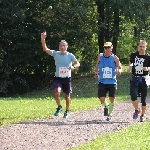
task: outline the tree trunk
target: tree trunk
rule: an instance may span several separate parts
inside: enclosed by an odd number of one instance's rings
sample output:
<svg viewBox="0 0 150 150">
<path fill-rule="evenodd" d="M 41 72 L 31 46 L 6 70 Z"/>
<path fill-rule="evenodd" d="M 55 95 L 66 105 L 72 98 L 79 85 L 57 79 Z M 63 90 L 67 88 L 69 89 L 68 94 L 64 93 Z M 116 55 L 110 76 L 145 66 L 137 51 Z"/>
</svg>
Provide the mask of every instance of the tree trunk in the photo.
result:
<svg viewBox="0 0 150 150">
<path fill-rule="evenodd" d="M 119 21 L 120 23 L 119 14 L 119 9 L 116 7 L 115 6 L 114 13 L 114 19 L 113 32 L 113 42 L 112 40 L 113 46 L 113 53 L 116 54 L 116 50 L 117 44 L 119 33 Z"/>
<path fill-rule="evenodd" d="M 104 49 L 103 50 L 104 38 L 104 26 L 103 28 L 104 20 L 104 4 L 102 3 L 98 0 L 97 1 L 97 3 L 96 1 L 99 16 L 98 21 L 98 40 L 99 48 L 99 52 L 102 53 Z"/>
</svg>

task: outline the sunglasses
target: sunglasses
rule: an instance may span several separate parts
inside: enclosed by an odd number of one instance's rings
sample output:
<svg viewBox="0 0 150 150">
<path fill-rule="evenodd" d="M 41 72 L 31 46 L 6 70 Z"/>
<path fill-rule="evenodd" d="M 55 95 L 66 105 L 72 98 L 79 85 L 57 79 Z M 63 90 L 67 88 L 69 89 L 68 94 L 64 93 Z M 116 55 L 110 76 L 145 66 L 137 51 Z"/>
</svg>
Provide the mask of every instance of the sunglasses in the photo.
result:
<svg viewBox="0 0 150 150">
<path fill-rule="evenodd" d="M 110 46 L 106 46 L 108 47 L 104 47 L 104 49 L 108 49 L 112 47 Z"/>
</svg>

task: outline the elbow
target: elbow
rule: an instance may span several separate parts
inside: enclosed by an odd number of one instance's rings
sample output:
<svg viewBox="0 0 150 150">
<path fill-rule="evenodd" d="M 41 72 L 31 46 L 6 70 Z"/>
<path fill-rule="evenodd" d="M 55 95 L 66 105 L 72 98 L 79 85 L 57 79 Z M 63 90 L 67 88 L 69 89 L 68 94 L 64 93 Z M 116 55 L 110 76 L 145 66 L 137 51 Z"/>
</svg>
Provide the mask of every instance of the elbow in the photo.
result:
<svg viewBox="0 0 150 150">
<path fill-rule="evenodd" d="M 120 67 L 119 65 L 118 69 L 122 69 L 121 65 Z"/>
<path fill-rule="evenodd" d="M 77 66 L 80 67 L 80 63 L 78 62 L 77 61 Z"/>
<path fill-rule="evenodd" d="M 41 46 L 43 47 L 43 51 L 47 52 L 45 51 L 50 50 L 45 46 Z"/>
<path fill-rule="evenodd" d="M 43 48 L 43 51 L 46 51 L 46 48 Z"/>
</svg>

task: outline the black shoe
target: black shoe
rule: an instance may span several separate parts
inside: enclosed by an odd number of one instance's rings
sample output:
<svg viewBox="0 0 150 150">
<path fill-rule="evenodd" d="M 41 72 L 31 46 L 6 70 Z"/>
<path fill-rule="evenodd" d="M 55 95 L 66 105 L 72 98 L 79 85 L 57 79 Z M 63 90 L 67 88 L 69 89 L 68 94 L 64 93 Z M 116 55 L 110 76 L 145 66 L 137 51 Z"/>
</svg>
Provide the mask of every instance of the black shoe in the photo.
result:
<svg viewBox="0 0 150 150">
<path fill-rule="evenodd" d="M 104 111 L 104 116 L 108 116 L 108 110 L 105 106 Z"/>
</svg>

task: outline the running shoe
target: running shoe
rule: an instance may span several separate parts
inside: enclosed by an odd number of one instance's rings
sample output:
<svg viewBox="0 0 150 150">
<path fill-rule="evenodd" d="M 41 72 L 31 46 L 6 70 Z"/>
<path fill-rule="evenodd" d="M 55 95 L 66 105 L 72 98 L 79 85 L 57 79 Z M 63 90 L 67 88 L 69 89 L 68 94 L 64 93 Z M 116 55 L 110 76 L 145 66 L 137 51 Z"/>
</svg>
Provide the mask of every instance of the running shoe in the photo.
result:
<svg viewBox="0 0 150 150">
<path fill-rule="evenodd" d="M 112 116 L 109 115 L 106 119 L 107 121 L 111 122 L 112 120 Z"/>
<path fill-rule="evenodd" d="M 63 107 L 58 106 L 58 108 L 56 108 L 56 111 L 54 115 L 57 116 L 59 116 L 60 112 L 61 114 L 62 108 Z"/>
<path fill-rule="evenodd" d="M 104 111 L 104 116 L 108 116 L 108 110 L 105 106 Z"/>
<path fill-rule="evenodd" d="M 136 109 L 133 115 L 133 119 L 135 119 L 135 121 L 138 117 L 139 111 L 137 110 Z"/>
<path fill-rule="evenodd" d="M 142 122 L 146 121 L 146 116 L 142 114 L 140 117 L 140 122 Z"/>
<path fill-rule="evenodd" d="M 70 112 L 68 111 L 69 110 L 65 111 L 63 118 L 68 118 L 70 116 Z"/>
</svg>

